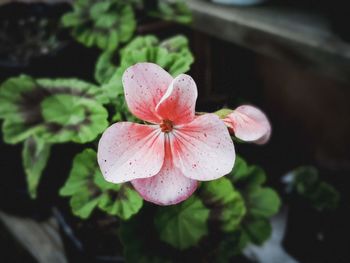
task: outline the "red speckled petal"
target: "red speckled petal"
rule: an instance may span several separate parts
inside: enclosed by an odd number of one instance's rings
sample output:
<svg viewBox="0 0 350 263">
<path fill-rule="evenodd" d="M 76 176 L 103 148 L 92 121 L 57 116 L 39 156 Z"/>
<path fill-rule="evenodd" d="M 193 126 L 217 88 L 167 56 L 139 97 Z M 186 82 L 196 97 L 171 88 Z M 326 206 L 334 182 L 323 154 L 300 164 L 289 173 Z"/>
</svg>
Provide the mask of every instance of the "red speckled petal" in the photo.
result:
<svg viewBox="0 0 350 263">
<path fill-rule="evenodd" d="M 196 189 L 198 185 L 197 181 L 191 179 L 184 176 L 180 169 L 175 166 L 172 161 L 169 142 L 169 138 L 166 139 L 166 157 L 162 168 L 158 174 L 150 178 L 138 179 L 131 181 L 134 187 L 140 194 L 144 199 L 150 202 L 160 205 L 171 205 L 176 204 L 185 200 L 191 196 Z M 169 135 L 170 134 L 166 134 L 167 138 Z"/>
<path fill-rule="evenodd" d="M 197 96 L 197 89 L 196 85 L 194 81 L 189 75 L 181 74 L 173 80 L 168 89 L 160 101 L 156 108 L 156 113 L 164 119 L 173 121 L 177 125 L 178 125 L 190 122 L 194 119 L 195 115 L 195 107 Z"/>
<path fill-rule="evenodd" d="M 195 118 L 195 120 L 188 124 L 183 125 L 174 129 L 171 137 L 173 162 L 183 173 L 187 177 L 201 181 L 207 181 L 217 179 L 231 172 L 235 159 L 235 151 L 234 146 L 226 126 L 219 117 L 213 114 L 206 114 Z"/>
<path fill-rule="evenodd" d="M 126 101 L 131 112 L 137 117 L 143 120 L 154 123 L 159 123 L 160 120 L 155 111 L 157 105 L 167 90 L 173 79 L 172 76 L 163 69 L 157 65 L 152 63 L 138 63 L 128 68 L 123 75 L 123 83 Z"/>
<path fill-rule="evenodd" d="M 271 134 L 271 126 L 265 114 L 259 109 L 255 107 L 248 105 L 242 105 L 236 109 L 230 114 L 224 120 L 227 125 L 233 130 L 236 137 L 244 141 L 250 142 L 254 142 L 258 144 L 262 144 L 266 143 L 269 139 Z"/>
<path fill-rule="evenodd" d="M 109 127 L 103 134 L 99 142 L 98 149 L 98 162 L 103 175 L 106 180 L 113 183 L 120 183 L 139 178 L 147 178 L 153 176 L 158 173 L 163 165 L 164 159 L 164 133 L 161 132 L 158 126 L 152 125 L 143 125 L 125 122 L 119 122 Z"/>
</svg>

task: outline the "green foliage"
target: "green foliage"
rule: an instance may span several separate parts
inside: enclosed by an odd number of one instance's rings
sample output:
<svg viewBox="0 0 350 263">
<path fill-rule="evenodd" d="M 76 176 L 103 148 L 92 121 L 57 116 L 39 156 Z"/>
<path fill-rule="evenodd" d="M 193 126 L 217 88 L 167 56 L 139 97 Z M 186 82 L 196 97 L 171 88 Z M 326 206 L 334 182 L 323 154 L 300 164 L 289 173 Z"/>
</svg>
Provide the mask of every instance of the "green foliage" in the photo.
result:
<svg viewBox="0 0 350 263">
<path fill-rule="evenodd" d="M 122 222 L 119 231 L 119 237 L 123 245 L 124 249 L 123 255 L 128 263 L 166 263 L 175 262 L 170 258 L 172 257 L 171 252 L 158 238 L 158 234 L 154 228 L 153 219 L 153 214 L 149 211 L 147 206 L 138 213 L 138 214 L 129 220 Z"/>
<path fill-rule="evenodd" d="M 276 192 L 269 188 L 264 186 L 266 175 L 260 167 L 249 165 L 239 156 L 234 171 L 227 177 L 208 182 L 203 182 L 197 194 L 182 203 L 175 206 L 162 207 L 146 206 L 137 216 L 122 224 L 119 233 L 125 250 L 124 252 L 127 262 L 172 262 L 174 256 L 178 262 L 186 262 L 195 255 L 202 254 L 208 262 L 216 262 L 223 263 L 230 262 L 231 258 L 240 253 L 248 243 L 261 244 L 268 239 L 271 233 L 270 217 L 277 213 L 280 205 L 280 200 Z M 187 250 L 179 254 L 179 250 Z"/>
<path fill-rule="evenodd" d="M 234 169 L 228 177 L 234 184 L 241 194 L 243 196 L 247 212 L 246 213 L 241 224 L 242 238 L 241 242 L 244 244 L 251 242 L 260 245 L 266 240 L 268 239 L 271 233 L 271 226 L 269 222 L 269 218 L 276 214 L 279 210 L 281 203 L 279 196 L 272 188 L 262 186 L 266 180 L 266 174 L 260 167 L 252 165 L 248 165 L 241 157 L 237 156 Z"/>
<path fill-rule="evenodd" d="M 221 236 L 220 240 L 215 244 L 210 244 L 215 247 L 210 247 L 211 251 L 212 252 L 208 255 L 208 259 L 207 262 L 224 263 L 232 262 L 231 258 L 241 253 L 245 245 L 244 241 L 245 237 L 245 233 L 241 231 L 237 231 L 235 232 L 226 234 Z"/>
<path fill-rule="evenodd" d="M 76 40 L 88 47 L 96 46 L 104 50 L 112 50 L 117 49 L 120 43 L 126 43 L 132 36 L 136 27 L 136 20 L 134 15 L 134 11 L 131 4 L 126 1 L 114 0 L 97 1 L 93 0 L 79 0 L 73 2 L 73 11 L 65 14 L 62 18 L 62 25 L 70 29 L 73 36 Z"/>
<path fill-rule="evenodd" d="M 97 82 L 101 84 L 107 82 L 115 72 L 117 70 L 117 66 L 113 64 L 112 60 L 114 55 L 114 52 L 108 51 L 104 51 L 99 57 L 96 63 L 94 76 Z"/>
<path fill-rule="evenodd" d="M 194 196 L 179 205 L 159 208 L 155 216 L 155 226 L 159 233 L 161 240 L 181 250 L 186 249 L 197 244 L 202 237 L 208 234 L 207 222 L 209 215 L 209 209 L 205 207 L 200 199 Z"/>
<path fill-rule="evenodd" d="M 232 172 L 230 173 L 229 177 L 232 181 L 234 183 L 238 183 L 243 186 L 241 187 L 253 188 L 262 185 L 266 180 L 266 176 L 265 172 L 261 167 L 253 165 L 248 165 L 246 161 L 239 156 L 236 156 L 236 158 L 234 168 Z"/>
<path fill-rule="evenodd" d="M 221 230 L 224 232 L 231 232 L 236 231 L 240 223 L 246 212 L 245 204 L 243 199 L 241 195 L 233 186 L 229 179 L 225 178 L 220 179 L 208 182 L 203 182 L 201 189 L 201 197 L 206 207 L 210 208 L 210 219 L 215 222 L 217 221 L 220 225 Z"/>
<path fill-rule="evenodd" d="M 187 72 L 193 62 L 193 57 L 188 46 L 188 40 L 183 36 L 175 36 L 161 42 L 154 36 L 149 35 L 147 36 L 137 37 L 124 48 L 120 52 L 120 63 L 118 67 L 113 65 L 113 56 L 109 53 L 102 54 L 98 61 L 96 68 L 95 75 L 96 80 L 103 84 L 103 87 L 112 102 L 117 98 L 116 97 L 123 94 L 122 75 L 127 68 L 139 62 L 152 62 L 157 64 L 174 76 Z"/>
<path fill-rule="evenodd" d="M 102 196 L 98 205 L 100 209 L 111 215 L 115 215 L 119 217 L 124 220 L 128 219 L 135 214 L 141 209 L 143 203 L 142 199 L 136 191 L 131 188 L 128 184 L 122 184 L 124 185 L 119 185 L 113 189 L 104 192 Z"/>
<path fill-rule="evenodd" d="M 174 21 L 180 23 L 187 24 L 191 22 L 192 21 L 192 17 L 191 12 L 184 1 L 182 0 L 176 0 L 172 2 L 168 1 L 166 1 L 158 0 L 157 7 L 155 10 L 150 11 L 150 15 L 160 18 L 167 21 Z"/>
<path fill-rule="evenodd" d="M 293 183 L 293 187 L 298 194 L 310 201 L 313 207 L 318 210 L 333 210 L 337 208 L 339 202 L 340 196 L 339 192 L 335 188 L 329 184 L 323 181 L 319 178 L 319 174 L 317 169 L 311 166 L 304 166 L 296 169 L 292 172 L 294 177 Z"/>
<path fill-rule="evenodd" d="M 29 137 L 24 143 L 23 147 L 22 156 L 24 170 L 26 174 L 27 178 L 28 191 L 32 199 L 36 198 L 37 194 L 37 189 L 42 173 L 45 168 L 50 155 L 51 145 L 46 143 L 42 140 L 35 137 Z"/>
<path fill-rule="evenodd" d="M 60 190 L 60 196 L 71 196 L 70 203 L 73 214 L 85 219 L 89 217 L 93 210 L 97 207 L 111 215 L 116 215 L 125 221 L 135 214 L 141 209 L 143 202 L 142 198 L 132 189 L 127 184 L 119 185 L 109 183 L 104 180 L 97 163 L 97 156 L 95 151 L 91 149 L 86 149 L 74 158 L 73 165 L 68 178 L 65 184 Z"/>
<path fill-rule="evenodd" d="M 94 85 L 75 79 L 34 79 L 28 76 L 23 75 L 9 79 L 0 86 L 0 119 L 4 119 L 2 128 L 5 142 L 12 144 L 18 143 L 32 136 L 42 139 L 50 143 L 57 143 L 70 142 L 85 143 L 94 140 L 98 135 L 104 131 L 108 124 L 107 120 L 108 114 L 106 110 L 101 104 L 107 102 L 106 98 L 102 90 Z"/>
<path fill-rule="evenodd" d="M 242 227 L 243 231 L 242 242 L 246 244 L 249 242 L 253 242 L 254 244 L 261 245 L 270 237 L 272 230 L 271 224 L 267 218 L 249 217 Z"/>
<path fill-rule="evenodd" d="M 261 217 L 268 218 L 274 215 L 278 212 L 280 205 L 280 201 L 279 197 L 275 191 L 273 189 L 265 187 L 256 187 L 258 188 L 249 190 L 248 197 L 248 206 L 250 209 L 250 214 L 256 217 Z"/>
</svg>

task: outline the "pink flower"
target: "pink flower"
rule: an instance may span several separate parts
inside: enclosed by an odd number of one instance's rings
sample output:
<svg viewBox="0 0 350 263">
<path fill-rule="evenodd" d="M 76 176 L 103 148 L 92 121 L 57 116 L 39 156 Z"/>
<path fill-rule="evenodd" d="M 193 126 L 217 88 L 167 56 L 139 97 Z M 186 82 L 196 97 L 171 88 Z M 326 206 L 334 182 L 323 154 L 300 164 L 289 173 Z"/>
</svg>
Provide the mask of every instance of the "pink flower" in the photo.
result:
<svg viewBox="0 0 350 263">
<path fill-rule="evenodd" d="M 232 113 L 228 114 L 224 121 L 229 128 L 235 135 L 239 139 L 249 142 L 253 142 L 257 144 L 263 144 L 267 143 L 270 137 L 271 133 L 271 126 L 265 114 L 259 109 L 255 107 L 248 105 L 242 105 L 234 110 Z"/>
<path fill-rule="evenodd" d="M 199 181 L 205 181 L 217 179 L 231 172 L 235 158 L 235 150 L 227 128 L 224 123 L 214 114 L 195 115 L 195 105 L 197 97 L 197 86 L 190 76 L 182 74 L 173 79 L 167 72 L 154 63 L 140 63 L 128 68 L 123 75 L 123 82 L 126 101 L 131 112 L 139 118 L 150 124 L 145 125 L 127 122 L 115 123 L 104 132 L 100 140 L 98 148 L 98 161 L 103 175 L 106 180 L 113 183 L 121 183 L 129 181 L 145 200 L 161 205 L 176 204 L 188 198 L 196 189 Z"/>
</svg>

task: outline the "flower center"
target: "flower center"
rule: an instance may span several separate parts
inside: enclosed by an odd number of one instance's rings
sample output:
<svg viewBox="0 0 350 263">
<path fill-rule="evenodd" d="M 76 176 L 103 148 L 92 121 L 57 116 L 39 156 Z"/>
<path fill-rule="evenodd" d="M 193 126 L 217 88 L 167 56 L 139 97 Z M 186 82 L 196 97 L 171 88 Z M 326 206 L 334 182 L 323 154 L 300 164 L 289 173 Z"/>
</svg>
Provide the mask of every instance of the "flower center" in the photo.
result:
<svg viewBox="0 0 350 263">
<path fill-rule="evenodd" d="M 161 131 L 164 132 L 171 132 L 173 129 L 173 122 L 169 120 L 162 120 L 160 124 Z"/>
</svg>

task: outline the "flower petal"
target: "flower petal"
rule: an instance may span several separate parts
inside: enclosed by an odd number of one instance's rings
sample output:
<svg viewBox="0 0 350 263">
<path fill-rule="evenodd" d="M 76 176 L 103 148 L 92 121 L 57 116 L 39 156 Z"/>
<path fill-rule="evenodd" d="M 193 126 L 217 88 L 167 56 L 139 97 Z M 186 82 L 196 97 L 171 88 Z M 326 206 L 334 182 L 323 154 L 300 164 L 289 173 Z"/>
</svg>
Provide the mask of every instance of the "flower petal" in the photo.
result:
<svg viewBox="0 0 350 263">
<path fill-rule="evenodd" d="M 163 69 L 157 65 L 152 63 L 138 63 L 128 68 L 124 73 L 122 77 L 126 101 L 131 112 L 137 117 L 143 120 L 154 123 L 159 123 L 159 119 L 155 111 L 156 106 L 166 91 L 173 80 L 172 76 Z"/>
<path fill-rule="evenodd" d="M 215 114 L 206 114 L 195 118 L 191 123 L 175 128 L 171 134 L 172 152 L 174 164 L 182 171 L 185 176 L 196 180 L 205 181 L 213 180 L 221 177 L 231 172 L 235 159 L 235 151 L 234 146 L 228 131 L 224 123 Z"/>
<path fill-rule="evenodd" d="M 164 162 L 164 133 L 161 132 L 158 126 L 152 125 L 143 125 L 126 122 L 119 122 L 109 127 L 103 134 L 99 142 L 98 149 L 98 162 L 103 175 L 107 181 L 115 183 L 120 183 L 132 180 L 138 178 L 145 178 L 153 176 L 159 172 Z"/>
<path fill-rule="evenodd" d="M 163 118 L 161 119 L 167 119 L 172 121 L 176 124 L 182 124 L 190 122 L 194 119 L 195 115 L 195 106 L 198 93 L 197 92 L 197 87 L 193 79 L 189 76 L 185 74 L 181 74 L 173 80 L 168 89 L 160 101 L 156 108 L 157 114 Z"/>
<path fill-rule="evenodd" d="M 172 161 L 169 139 L 167 138 L 166 149 L 166 157 L 162 168 L 158 174 L 150 178 L 138 179 L 131 181 L 134 187 L 140 194 L 144 199 L 150 202 L 160 205 L 169 205 L 176 204 L 185 200 L 191 196 L 196 189 L 198 185 L 197 181 L 191 179 L 184 176 L 180 169 L 175 166 Z"/>
<path fill-rule="evenodd" d="M 271 126 L 265 114 L 259 109 L 255 107 L 248 105 L 242 105 L 236 109 L 223 120 L 234 132 L 235 136 L 243 141 L 254 142 L 258 144 L 262 144 L 266 143 L 269 139 L 271 134 Z"/>
</svg>

